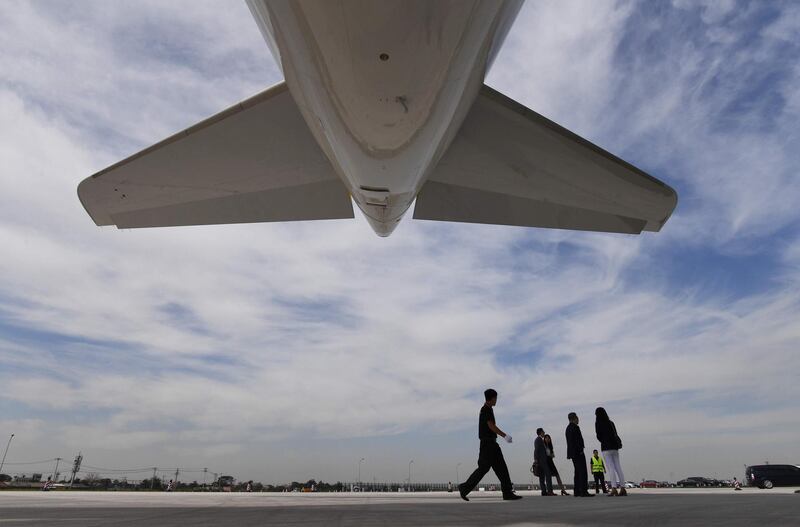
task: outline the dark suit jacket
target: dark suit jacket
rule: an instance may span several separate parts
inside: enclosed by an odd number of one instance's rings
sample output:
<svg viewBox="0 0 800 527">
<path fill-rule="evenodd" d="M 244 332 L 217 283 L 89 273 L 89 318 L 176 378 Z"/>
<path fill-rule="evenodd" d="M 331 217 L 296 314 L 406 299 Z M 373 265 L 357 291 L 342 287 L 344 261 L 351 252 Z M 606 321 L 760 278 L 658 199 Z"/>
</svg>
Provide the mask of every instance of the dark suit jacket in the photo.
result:
<svg viewBox="0 0 800 527">
<path fill-rule="evenodd" d="M 534 442 L 534 461 L 545 467 L 547 464 L 548 457 L 546 453 L 546 449 L 543 438 L 537 436 Z"/>
<path fill-rule="evenodd" d="M 571 459 L 583 453 L 585 445 L 580 428 L 577 424 L 570 422 L 566 429 L 567 453 L 567 458 Z"/>
</svg>

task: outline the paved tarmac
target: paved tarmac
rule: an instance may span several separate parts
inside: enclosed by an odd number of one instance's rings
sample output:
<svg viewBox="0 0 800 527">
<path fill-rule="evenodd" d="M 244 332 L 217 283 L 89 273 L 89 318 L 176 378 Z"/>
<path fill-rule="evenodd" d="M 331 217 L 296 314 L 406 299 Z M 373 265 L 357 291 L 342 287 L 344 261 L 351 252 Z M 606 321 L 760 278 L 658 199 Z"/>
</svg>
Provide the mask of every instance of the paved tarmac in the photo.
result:
<svg viewBox="0 0 800 527">
<path fill-rule="evenodd" d="M 594 498 L 554 497 L 545 498 L 523 491 L 525 499 L 515 502 L 503 502 L 498 492 L 472 493 L 470 503 L 462 502 L 456 494 L 440 493 L 286 494 L 221 494 L 97 492 L 0 492 L 0 527 L 37 525 L 92 526 L 251 526 L 281 525 L 296 526 L 504 526 L 508 527 L 598 525 L 678 525 L 682 526 L 745 525 L 800 525 L 800 494 L 795 494 L 793 489 L 775 489 L 771 491 L 717 489 L 710 491 L 636 490 L 623 499 L 600 496 Z"/>
</svg>

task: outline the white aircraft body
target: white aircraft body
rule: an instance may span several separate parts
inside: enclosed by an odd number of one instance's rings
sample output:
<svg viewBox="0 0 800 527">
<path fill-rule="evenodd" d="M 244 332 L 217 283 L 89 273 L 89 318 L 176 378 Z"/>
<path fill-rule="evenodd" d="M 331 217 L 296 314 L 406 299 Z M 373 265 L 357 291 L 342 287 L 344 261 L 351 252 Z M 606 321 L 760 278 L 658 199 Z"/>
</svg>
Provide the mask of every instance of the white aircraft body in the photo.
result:
<svg viewBox="0 0 800 527">
<path fill-rule="evenodd" d="M 660 230 L 678 203 L 674 189 L 483 84 L 483 80 L 521 6 L 520 0 L 248 0 L 248 5 L 272 53 L 284 73 L 285 81 L 84 180 L 78 187 L 79 198 L 96 224 L 121 228 L 353 218 L 352 197 L 378 235 L 388 236 L 415 200 L 414 219 L 419 219 L 629 233 Z"/>
</svg>

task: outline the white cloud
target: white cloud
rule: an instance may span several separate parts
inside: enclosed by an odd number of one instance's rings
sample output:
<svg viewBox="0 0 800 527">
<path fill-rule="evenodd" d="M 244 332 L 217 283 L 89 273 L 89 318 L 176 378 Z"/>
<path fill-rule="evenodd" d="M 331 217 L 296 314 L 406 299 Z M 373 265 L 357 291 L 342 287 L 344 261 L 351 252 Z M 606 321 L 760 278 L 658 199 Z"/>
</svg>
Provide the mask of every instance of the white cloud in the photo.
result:
<svg viewBox="0 0 800 527">
<path fill-rule="evenodd" d="M 488 78 L 488 83 L 507 95 L 582 135 L 592 136 L 597 133 L 601 118 L 613 96 L 613 56 L 620 36 L 624 31 L 627 17 L 632 9 L 632 5 L 612 0 L 601 0 L 588 4 L 584 2 L 529 2 L 524 5 Z"/>
<path fill-rule="evenodd" d="M 482 389 L 493 384 L 503 395 L 498 413 L 523 446 L 507 450 L 514 467 L 527 466 L 525 435 L 534 425 L 561 426 L 566 410 L 580 408 L 586 437 L 591 437 L 590 410 L 603 401 L 625 431 L 627 468 L 632 476 L 667 477 L 665 470 L 690 471 L 699 442 L 714 440 L 719 446 L 705 462 L 711 471 L 738 464 L 747 422 L 770 430 L 789 420 L 798 392 L 790 372 L 797 371 L 798 254 L 788 244 L 776 271 L 781 288 L 762 290 L 740 299 L 693 294 L 693 284 L 675 284 L 661 274 L 682 247 L 701 244 L 723 253 L 743 236 L 757 240 L 796 219 L 795 158 L 784 135 L 797 107 L 786 106 L 773 131 L 732 133 L 708 123 L 744 88 L 732 78 L 710 101 L 697 93 L 723 71 L 720 59 L 730 50 L 709 51 L 675 43 L 664 60 L 639 70 L 615 55 L 637 7 L 626 3 L 532 3 L 524 8 L 489 81 L 498 89 L 604 145 L 631 152 L 658 167 L 681 161 L 664 179 L 679 179 L 689 201 L 658 235 L 631 237 L 405 221 L 390 239 L 377 239 L 363 220 L 277 225 L 249 225 L 118 232 L 94 227 L 79 205 L 74 188 L 84 176 L 277 80 L 277 74 L 244 5 L 222 8 L 216 3 L 120 6 L 102 2 L 80 10 L 23 2 L 0 5 L 0 214 L 0 320 L 10 327 L 0 337 L 2 404 L 13 412 L 50 419 L 44 430 L 37 417 L 1 421 L 0 432 L 18 430 L 17 459 L 65 455 L 82 447 L 93 465 L 214 464 L 238 470 L 238 475 L 275 481 L 303 477 L 346 478 L 358 447 L 385 459 L 373 462 L 389 476 L 414 456 L 432 480 L 447 477 L 457 461 L 473 460 L 473 421 Z M 764 42 L 727 57 L 746 71 L 773 47 Z M 761 442 L 775 453 L 791 453 L 786 438 L 798 430 L 788 425 Z M 744 393 L 769 410 L 744 408 L 738 418 L 718 397 L 738 398 Z M 71 337 L 18 338 L 11 326 Z M 702 15 L 710 31 L 724 16 L 707 8 Z M 652 460 L 653 443 L 671 454 L 663 464 Z M 645 26 L 657 32 L 662 20 L 647 18 Z M 714 37 L 717 46 L 735 45 Z"/>
</svg>

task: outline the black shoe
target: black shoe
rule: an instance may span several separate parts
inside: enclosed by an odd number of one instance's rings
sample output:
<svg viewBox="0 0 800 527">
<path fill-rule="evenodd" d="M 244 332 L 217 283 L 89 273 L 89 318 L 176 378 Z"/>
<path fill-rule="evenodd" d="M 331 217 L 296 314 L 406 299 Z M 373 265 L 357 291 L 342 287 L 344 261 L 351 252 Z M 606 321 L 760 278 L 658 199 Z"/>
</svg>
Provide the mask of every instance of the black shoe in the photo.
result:
<svg viewBox="0 0 800 527">
<path fill-rule="evenodd" d="M 522 499 L 522 496 L 517 495 L 513 493 L 508 494 L 504 495 L 503 496 L 503 500 L 518 500 Z"/>
<path fill-rule="evenodd" d="M 595 496 L 591 494 L 587 492 L 588 493 L 582 494 L 581 493 L 581 497 L 593 497 Z"/>
<path fill-rule="evenodd" d="M 461 483 L 458 487 L 459 493 L 461 498 L 465 501 L 469 501 L 468 496 L 467 498 L 468 490 L 467 492 Z"/>
</svg>

